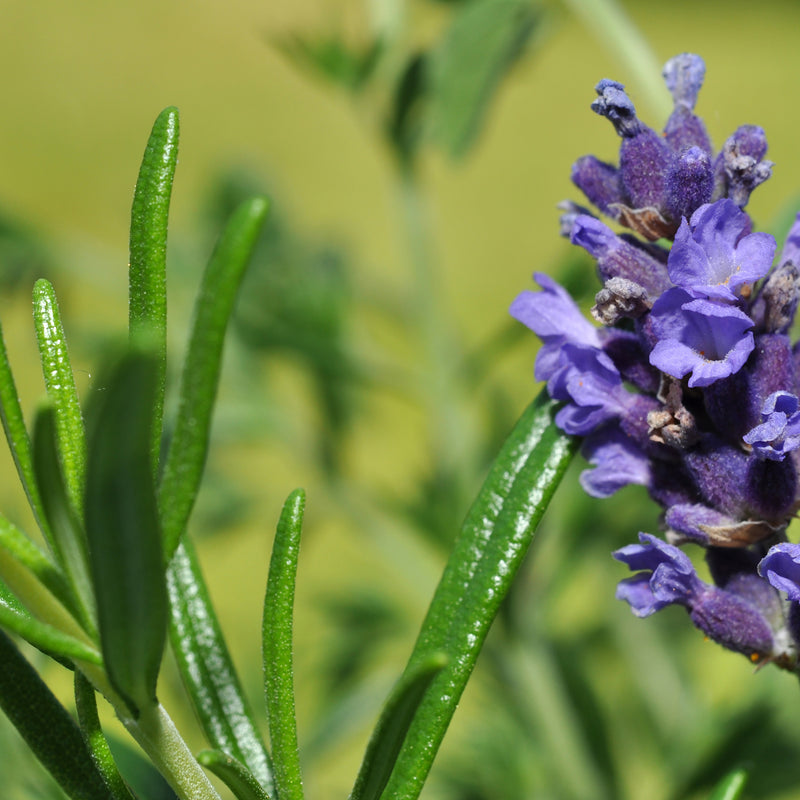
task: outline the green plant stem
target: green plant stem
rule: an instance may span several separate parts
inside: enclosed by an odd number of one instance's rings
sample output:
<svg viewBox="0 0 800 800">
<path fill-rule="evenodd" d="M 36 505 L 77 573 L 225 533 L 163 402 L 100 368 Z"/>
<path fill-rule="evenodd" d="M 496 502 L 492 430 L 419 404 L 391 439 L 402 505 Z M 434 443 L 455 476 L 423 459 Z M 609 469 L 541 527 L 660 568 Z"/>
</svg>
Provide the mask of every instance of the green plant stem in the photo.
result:
<svg viewBox="0 0 800 800">
<path fill-rule="evenodd" d="M 454 347 L 445 318 L 429 228 L 430 213 L 418 179 L 412 169 L 400 169 L 399 195 L 412 279 L 412 303 L 415 314 L 414 322 L 420 333 L 424 361 L 421 380 L 435 462 L 444 467 L 448 474 L 460 475 L 461 465 L 470 461 L 464 458 L 469 449 L 467 431 L 471 429 L 462 420 L 460 399 L 455 391 L 459 359 Z"/>
<path fill-rule="evenodd" d="M 641 103 L 661 118 L 666 119 L 672 109 L 668 94 L 661 79 L 661 65 L 649 43 L 627 13 L 616 0 L 564 0 L 564 4 L 579 18 L 583 21 L 587 28 L 627 70 L 642 89 Z M 637 107 L 641 104 L 637 98 Z"/>
<path fill-rule="evenodd" d="M 190 751 L 163 706 L 159 704 L 142 709 L 137 720 L 127 715 L 120 718 L 130 734 L 134 737 L 181 800 L 221 800 L 202 768 Z"/>
</svg>

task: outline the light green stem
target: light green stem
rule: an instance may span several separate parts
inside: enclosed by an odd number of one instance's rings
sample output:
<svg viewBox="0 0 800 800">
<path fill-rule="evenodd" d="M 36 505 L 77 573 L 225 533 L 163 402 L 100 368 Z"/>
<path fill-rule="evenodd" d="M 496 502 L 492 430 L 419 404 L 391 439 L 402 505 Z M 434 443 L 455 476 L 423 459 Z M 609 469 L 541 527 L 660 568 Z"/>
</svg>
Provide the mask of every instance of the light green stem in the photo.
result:
<svg viewBox="0 0 800 800">
<path fill-rule="evenodd" d="M 462 473 L 461 465 L 469 463 L 470 442 L 467 433 L 471 428 L 464 424 L 462 406 L 455 387 L 459 355 L 456 350 L 444 317 L 445 313 L 431 243 L 429 228 L 429 214 L 424 195 L 412 170 L 405 170 L 400 173 L 400 198 L 413 282 L 413 300 L 416 324 L 421 334 L 424 360 L 422 383 L 433 448 L 436 459 L 450 474 L 457 475 Z"/>
<path fill-rule="evenodd" d="M 142 710 L 138 718 L 133 718 L 121 697 L 112 689 L 102 667 L 83 662 L 79 665 L 83 673 L 101 694 L 111 703 L 124 726 L 144 751 L 181 800 L 221 800 L 202 767 L 194 757 L 161 703 Z"/>
<path fill-rule="evenodd" d="M 123 716 L 122 721 L 126 728 L 141 746 L 181 800 L 221 800 L 203 769 L 191 753 L 163 706 L 157 704 L 147 709 L 143 709 L 138 719 Z"/>
</svg>

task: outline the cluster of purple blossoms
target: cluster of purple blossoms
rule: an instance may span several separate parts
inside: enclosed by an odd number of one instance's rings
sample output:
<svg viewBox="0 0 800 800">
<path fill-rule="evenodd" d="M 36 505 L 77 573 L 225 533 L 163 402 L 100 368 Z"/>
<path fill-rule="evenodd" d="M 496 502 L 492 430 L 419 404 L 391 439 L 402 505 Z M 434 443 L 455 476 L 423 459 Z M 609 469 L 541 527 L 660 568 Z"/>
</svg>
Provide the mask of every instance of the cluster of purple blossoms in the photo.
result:
<svg viewBox="0 0 800 800">
<path fill-rule="evenodd" d="M 644 485 L 663 510 L 664 539 L 641 532 L 638 542 L 613 553 L 635 573 L 620 583 L 617 593 L 642 618 L 672 604 L 685 606 L 693 623 L 713 640 L 760 663 L 771 661 L 791 671 L 800 668 L 800 546 L 787 542 L 786 528 L 800 506 L 800 343 L 793 345 L 788 335 L 800 300 L 800 214 L 776 260 L 774 237 L 755 231 L 745 208 L 752 190 L 772 174 L 763 129 L 748 124 L 737 129 L 716 153 L 694 108 L 706 69 L 701 57 L 686 53 L 669 60 L 663 73 L 675 106 L 661 135 L 641 122 L 621 83 L 601 80 L 591 109 L 610 120 L 621 139 L 619 167 L 586 155 L 573 165 L 572 180 L 596 209 L 631 232 L 617 233 L 586 208 L 567 202 L 561 231 L 595 259 L 602 284 L 591 313 L 598 326 L 584 318 L 567 291 L 543 273 L 534 276 L 542 291 L 523 291 L 513 302 L 510 313 L 542 339 L 534 374 L 561 404 L 555 423 L 567 434 L 583 437 L 582 452 L 592 467 L 581 474 L 581 484 L 588 494 L 605 498 L 630 483 Z M 703 547 L 712 583 L 703 581 L 681 546 L 689 543 Z"/>
</svg>

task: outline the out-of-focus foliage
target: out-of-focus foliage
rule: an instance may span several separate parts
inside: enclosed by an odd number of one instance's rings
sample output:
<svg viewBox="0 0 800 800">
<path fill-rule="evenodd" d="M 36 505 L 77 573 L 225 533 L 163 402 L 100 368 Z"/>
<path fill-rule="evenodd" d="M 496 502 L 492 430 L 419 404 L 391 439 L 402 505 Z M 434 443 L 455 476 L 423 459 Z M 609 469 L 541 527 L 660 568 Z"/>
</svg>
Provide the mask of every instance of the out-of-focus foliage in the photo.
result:
<svg viewBox="0 0 800 800">
<path fill-rule="evenodd" d="M 587 259 L 557 245 L 556 216 L 531 215 L 525 198 L 553 207 L 565 194 L 570 162 L 603 138 L 609 158 L 617 137 L 588 111 L 592 81 L 574 95 L 568 76 L 604 53 L 558 6 L 495 0 L 406 4 L 430 9 L 435 23 L 422 16 L 423 32 L 381 30 L 347 34 L 329 19 L 268 36 L 299 70 L 290 80 L 306 82 L 309 74 L 334 115 L 350 118 L 349 102 L 367 123 L 354 150 L 369 164 L 376 140 L 393 153 L 393 166 L 381 162 L 385 187 L 400 194 L 398 173 L 410 174 L 426 224 L 443 223 L 420 245 L 437 293 L 431 301 L 444 347 L 421 330 L 408 238 L 415 234 L 397 206 L 390 209 L 402 248 L 400 277 L 363 245 L 380 214 L 354 223 L 348 236 L 330 228 L 337 218 L 305 210 L 320 199 L 296 193 L 284 172 L 234 319 L 234 334 L 206 488 L 194 522 L 220 554 L 227 528 L 252 529 L 252 541 L 261 544 L 267 523 L 256 493 L 274 498 L 282 490 L 283 471 L 310 475 L 309 575 L 300 566 L 301 614 L 310 631 L 299 640 L 298 678 L 320 704 L 301 708 L 300 745 L 312 797 L 346 792 L 380 703 L 408 647 L 431 590 L 430 577 L 443 559 L 485 469 L 521 409 L 520 395 L 534 392 L 530 366 L 535 352 L 532 337 L 505 320 L 503 302 L 487 293 L 487 275 L 517 273 L 521 290 L 533 268 L 550 272 L 588 304 L 595 290 Z M 658 525 L 642 493 L 634 489 L 601 504 L 582 495 L 573 470 L 545 521 L 531 560 L 505 605 L 424 796 L 460 800 L 520 798 L 704 798 L 731 766 L 748 763 L 752 797 L 788 800 L 796 795 L 796 687 L 783 674 L 756 673 L 700 640 L 677 608 L 660 619 L 637 621 L 612 596 L 619 573 L 608 552 Z M 740 40 L 743 19 L 755 25 L 771 14 L 775 35 L 785 28 L 786 4 L 765 4 L 757 22 L 749 9 L 679 3 L 668 10 L 676 28 L 658 36 L 667 10 L 628 8 L 664 60 L 679 48 L 714 48 L 714 56 L 759 45 Z M 507 172 L 497 216 L 458 218 L 458 197 L 474 185 L 465 179 L 489 170 L 481 148 L 522 74 L 525 108 L 534 106 L 538 127 L 526 127 L 521 105 L 508 105 L 519 116 L 505 126 L 534 132 L 506 155 L 525 187 L 522 196 Z M 262 191 L 261 166 L 222 178 L 193 202 L 209 209 L 201 227 L 175 226 L 170 243 L 173 273 L 188 287 L 197 281 L 196 251 L 243 196 Z M 3 287 L 26 285 L 51 267 L 37 238 L 12 225 L 0 238 Z M 749 104 L 787 102 L 779 87 L 765 86 L 763 93 L 737 88 L 758 70 L 758 57 L 728 90 L 721 84 L 702 102 L 748 110 L 722 127 L 759 120 Z M 480 225 L 502 226 L 518 255 L 488 258 L 478 269 L 462 266 L 463 250 L 445 240 L 445 224 L 453 237 L 474 243 Z M 5 739 L 0 745 L 8 787 L 28 785 L 24 796 L 57 797 Z M 561 123 L 567 107 L 581 106 L 586 127 L 577 152 L 559 152 L 543 142 L 553 130 L 571 146 L 582 123 Z M 238 574 L 264 567 L 262 562 L 223 571 L 215 593 L 227 603 L 239 591 Z M 791 169 L 784 131 L 767 130 L 780 167 L 772 184 Z M 614 77 L 634 85 L 641 77 L 604 61 L 591 78 Z M 339 198 L 358 193 L 364 163 L 352 162 L 352 183 L 335 186 Z M 470 322 L 489 315 L 494 333 L 476 344 Z M 257 443 L 280 453 L 265 466 L 242 447 Z M 351 545 L 332 555 L 324 540 L 336 533 Z M 510 197 L 537 239 L 524 239 Z M 383 435 L 396 416 L 405 419 L 397 440 Z M 346 776 L 319 777 L 339 761 L 347 764 Z M 489 204 L 497 195 L 472 191 L 471 205 Z M 462 157 L 453 171 L 441 165 L 441 153 Z M 447 418 L 457 420 L 453 436 L 440 435 Z M 510 379 L 503 369 L 508 362 L 524 365 Z M 552 83 L 571 88 L 555 95 L 544 90 Z M 322 146 L 314 170 L 326 175 Z M 459 291 L 443 275 L 458 270 Z M 281 107 L 269 107 L 270 125 L 281 116 Z M 239 609 L 229 611 L 232 624 L 248 615 Z M 431 389 L 445 373 L 445 395 Z M 551 57 L 559 47 L 570 49 L 564 60 Z M 222 556 L 208 570 L 226 569 Z M 381 210 L 384 197 L 369 198 Z"/>
</svg>

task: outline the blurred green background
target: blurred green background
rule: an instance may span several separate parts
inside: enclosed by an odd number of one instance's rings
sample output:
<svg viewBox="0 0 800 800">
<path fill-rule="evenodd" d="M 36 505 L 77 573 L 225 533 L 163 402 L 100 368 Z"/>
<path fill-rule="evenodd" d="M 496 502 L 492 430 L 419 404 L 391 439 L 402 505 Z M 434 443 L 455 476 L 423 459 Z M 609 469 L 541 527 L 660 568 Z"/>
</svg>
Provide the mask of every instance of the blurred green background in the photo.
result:
<svg viewBox="0 0 800 800">
<path fill-rule="evenodd" d="M 670 56 L 688 49 L 704 56 L 708 72 L 698 107 L 717 146 L 741 123 L 760 123 L 767 131 L 775 174 L 754 196 L 748 210 L 762 229 L 777 230 L 800 196 L 800 159 L 797 154 L 800 5 L 792 1 L 625 3 L 621 7 L 652 49 L 652 63 L 631 54 L 630 41 L 611 37 L 592 16 L 594 1 L 542 2 L 524 53 L 497 85 L 475 144 L 459 159 L 433 144 L 415 144 L 413 182 L 404 179 L 385 133 L 399 76 L 417 52 L 435 47 L 466 3 L 425 0 L 133 2 L 24 3 L 0 2 L 0 66 L 5 75 L 0 135 L 0 319 L 27 414 L 43 393 L 30 317 L 30 287 L 41 274 L 54 281 L 83 394 L 108 342 L 123 336 L 127 315 L 127 227 L 136 172 L 150 126 L 163 106 L 180 107 L 182 131 L 169 237 L 171 347 L 179 364 L 195 286 L 226 212 L 244 191 L 268 191 L 274 211 L 250 274 L 228 347 L 206 483 L 192 527 L 225 631 L 254 703 L 260 704 L 259 626 L 268 555 L 280 505 L 291 488 L 305 486 L 309 498 L 298 585 L 296 661 L 301 752 L 309 798 L 346 797 L 382 699 L 404 663 L 451 541 L 497 445 L 536 390 L 531 373 L 537 343 L 507 319 L 507 306 L 538 269 L 560 277 L 585 302 L 597 291 L 591 265 L 558 236 L 556 203 L 579 196 L 568 181 L 571 163 L 586 152 L 614 161 L 619 141 L 608 123 L 588 110 L 596 80 L 609 76 L 626 84 L 644 120 L 660 129 L 670 105 L 657 71 Z M 769 667 L 754 675 L 750 663 L 701 640 L 678 608 L 643 623 L 612 597 L 624 570 L 607 555 L 644 529 L 657 532 L 656 512 L 636 488 L 605 502 L 588 500 L 577 487 L 578 463 L 544 521 L 531 556 L 457 714 L 424 798 L 702 798 L 725 770 L 744 762 L 754 769 L 747 798 L 800 798 L 797 681 Z M 302 55 L 298 41 L 364 55 L 379 28 L 392 31 L 391 46 L 376 74 L 358 91 L 320 76 Z M 16 735 L 2 728 L 0 741 L 5 797 L 59 797 L 50 783 L 24 761 Z M 0 455 L 0 509 L 31 531 L 9 456 Z M 162 692 L 195 750 L 201 748 L 175 678 L 166 672 Z M 47 676 L 67 699 L 70 679 L 49 667 Z M 414 139 L 417 108 L 410 103 L 402 130 Z"/>
</svg>

